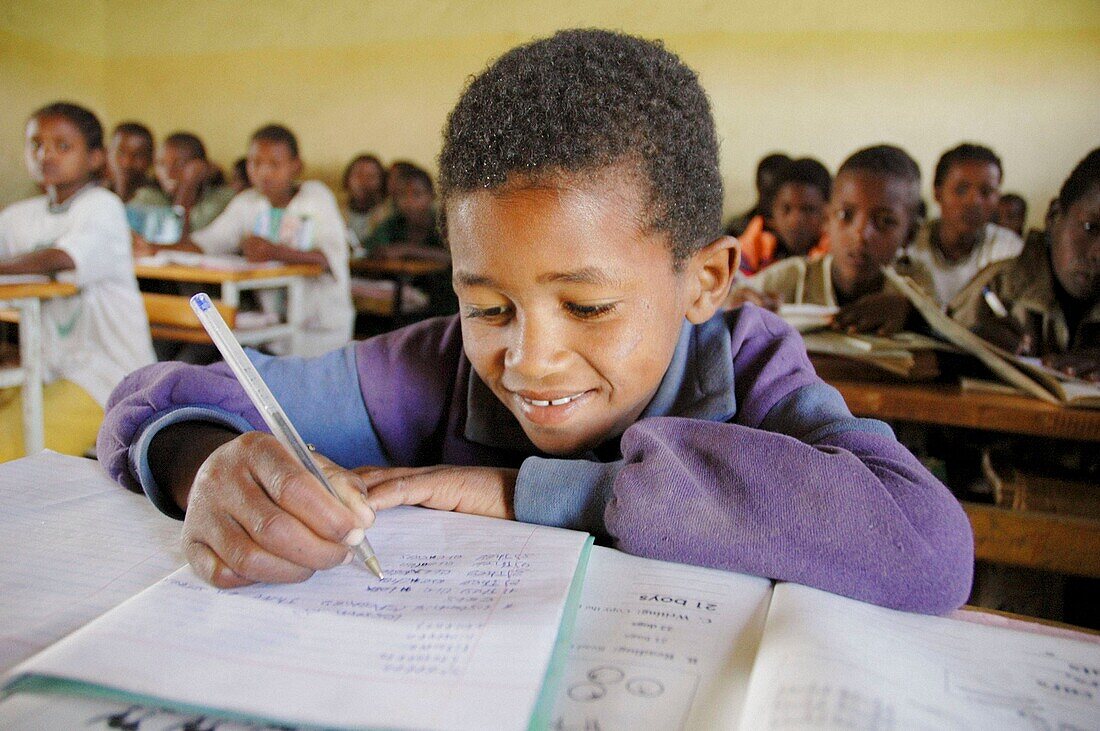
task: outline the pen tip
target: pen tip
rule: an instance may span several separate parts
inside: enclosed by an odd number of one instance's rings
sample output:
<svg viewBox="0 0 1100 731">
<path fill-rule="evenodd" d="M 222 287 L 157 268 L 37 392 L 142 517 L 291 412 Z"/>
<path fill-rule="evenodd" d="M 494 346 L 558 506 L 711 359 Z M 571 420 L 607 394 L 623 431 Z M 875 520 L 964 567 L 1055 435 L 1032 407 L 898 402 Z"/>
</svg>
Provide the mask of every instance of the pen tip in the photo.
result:
<svg viewBox="0 0 1100 731">
<path fill-rule="evenodd" d="M 379 579 L 383 579 L 384 577 L 381 570 L 380 565 L 376 557 L 373 555 L 364 560 L 368 569 Z"/>
</svg>

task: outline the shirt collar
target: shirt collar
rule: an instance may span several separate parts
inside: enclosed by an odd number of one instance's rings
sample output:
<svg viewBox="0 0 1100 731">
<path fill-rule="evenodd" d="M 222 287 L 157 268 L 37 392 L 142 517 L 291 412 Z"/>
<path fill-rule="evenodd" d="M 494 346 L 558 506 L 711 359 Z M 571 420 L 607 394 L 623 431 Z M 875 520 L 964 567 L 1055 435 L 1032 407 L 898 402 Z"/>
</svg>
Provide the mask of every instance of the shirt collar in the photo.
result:
<svg viewBox="0 0 1100 731">
<path fill-rule="evenodd" d="M 62 214 L 67 212 L 75 200 L 88 189 L 100 186 L 94 181 L 90 181 L 75 192 L 65 201 L 59 204 L 54 202 L 52 193 L 47 191 L 47 209 L 49 214 Z"/>
<path fill-rule="evenodd" d="M 685 320 L 669 366 L 656 392 L 640 418 L 674 416 L 718 422 L 728 421 L 736 412 L 732 350 L 726 316 L 720 314 L 697 327 Z M 467 396 L 467 415 L 464 433 L 469 440 L 489 447 L 528 451 L 537 451 L 513 415 L 471 368 Z"/>
</svg>

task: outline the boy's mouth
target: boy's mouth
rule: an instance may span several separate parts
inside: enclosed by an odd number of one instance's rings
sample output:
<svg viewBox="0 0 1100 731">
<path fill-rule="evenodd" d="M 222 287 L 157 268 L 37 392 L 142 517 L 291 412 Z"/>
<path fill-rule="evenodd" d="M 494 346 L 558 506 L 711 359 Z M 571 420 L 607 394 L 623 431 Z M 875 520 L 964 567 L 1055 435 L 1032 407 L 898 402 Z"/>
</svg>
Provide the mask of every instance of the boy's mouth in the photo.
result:
<svg viewBox="0 0 1100 731">
<path fill-rule="evenodd" d="M 511 392 L 519 410 L 525 418 L 534 423 L 545 426 L 560 424 L 565 421 L 590 398 L 594 392 L 590 389 L 585 391 L 544 393 L 528 392 Z"/>
</svg>

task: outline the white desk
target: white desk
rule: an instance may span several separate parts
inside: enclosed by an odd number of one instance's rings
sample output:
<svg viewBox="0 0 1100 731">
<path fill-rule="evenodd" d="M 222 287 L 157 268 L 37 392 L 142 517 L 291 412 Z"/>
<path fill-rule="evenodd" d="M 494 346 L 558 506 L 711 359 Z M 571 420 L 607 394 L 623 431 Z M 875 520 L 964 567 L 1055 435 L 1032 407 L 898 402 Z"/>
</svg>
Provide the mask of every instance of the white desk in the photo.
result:
<svg viewBox="0 0 1100 731">
<path fill-rule="evenodd" d="M 154 280 L 196 284 L 215 284 L 221 287 L 221 300 L 230 307 L 239 308 L 241 291 L 250 290 L 282 290 L 286 292 L 286 321 L 265 327 L 234 331 L 242 345 L 258 345 L 285 338 L 289 345 L 289 354 L 300 354 L 303 323 L 303 285 L 305 278 L 322 275 L 324 268 L 319 265 L 289 265 L 253 269 L 225 270 L 174 264 L 151 266 L 135 265 L 135 276 L 140 280 Z"/>
<path fill-rule="evenodd" d="M 20 366 L 0 369 L 0 387 L 22 386 L 22 394 L 24 425 L 23 431 L 24 453 L 30 456 L 44 449 L 43 375 L 41 319 L 41 299 L 75 295 L 79 291 L 74 285 L 50 281 L 10 284 L 0 283 L 0 308 L 13 308 L 18 312 Z"/>
</svg>

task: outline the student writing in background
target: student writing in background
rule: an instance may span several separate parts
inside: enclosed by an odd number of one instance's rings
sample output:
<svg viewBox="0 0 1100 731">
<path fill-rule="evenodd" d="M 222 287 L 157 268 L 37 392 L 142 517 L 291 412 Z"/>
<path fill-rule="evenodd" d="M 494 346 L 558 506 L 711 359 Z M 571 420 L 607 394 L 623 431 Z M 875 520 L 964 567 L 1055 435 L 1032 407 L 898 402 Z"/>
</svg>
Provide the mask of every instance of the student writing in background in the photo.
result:
<svg viewBox="0 0 1100 731">
<path fill-rule="evenodd" d="M 934 197 L 940 208 L 940 218 L 930 221 L 923 226 L 912 246 L 907 248 L 910 275 L 929 294 L 950 310 L 958 293 L 983 269 L 990 264 L 1017 256 L 1023 248 L 1023 242 L 1016 233 L 992 223 L 1003 178 L 1003 169 L 999 157 L 987 147 L 971 144 L 962 144 L 942 154 L 936 166 L 934 180 Z"/>
<path fill-rule="evenodd" d="M 145 125 L 132 121 L 118 124 L 111 135 L 107 150 L 105 186 L 121 198 L 124 203 L 129 203 L 134 196 L 141 192 L 158 193 L 156 181 L 149 176 L 149 170 L 153 163 L 154 145 L 153 135 Z"/>
<path fill-rule="evenodd" d="M 327 186 L 318 181 L 299 182 L 302 166 L 296 138 L 290 130 L 280 125 L 266 125 L 252 135 L 247 156 L 249 177 L 253 187 L 235 196 L 223 212 L 209 225 L 192 233 L 182 244 L 209 254 L 241 253 L 253 262 L 276 261 L 292 264 L 319 264 L 326 268 L 324 274 L 306 279 L 304 289 L 304 351 L 295 355 L 317 355 L 342 346 L 351 339 L 354 314 L 349 291 L 348 253 L 344 223 L 334 196 Z"/>
<path fill-rule="evenodd" d="M 347 203 L 344 211 L 348 226 L 354 238 L 354 247 L 359 248 L 364 247 L 379 224 L 393 213 L 392 204 L 387 204 L 386 169 L 375 155 L 361 154 L 354 158 L 345 169 L 342 179 L 343 187 L 347 196 Z"/>
<path fill-rule="evenodd" d="M 747 301 L 821 305 L 841 308 L 833 322 L 838 329 L 887 335 L 902 330 L 912 311 L 904 296 L 885 288 L 884 267 L 891 265 L 900 249 L 912 240 L 919 226 L 920 172 L 916 162 L 902 149 L 886 144 L 858 150 L 841 165 L 833 185 L 826 226 L 831 245 L 830 253 L 817 258 L 793 257 L 777 263 L 743 282 L 743 287 L 731 292 L 729 304 L 735 306 Z"/>
<path fill-rule="evenodd" d="M 1089 153 L 1074 169 L 1064 183 L 1050 215 L 1045 240 L 1030 242 L 1018 259 L 989 266 L 963 293 L 954 317 L 993 343 L 1018 354 L 1040 356 L 1049 364 L 1070 374 L 1100 382 L 1100 152 L 1099 148 Z M 986 294 L 987 289 L 1006 309 L 1007 317 L 995 311 Z"/>
<path fill-rule="evenodd" d="M 191 231 L 206 227 L 227 207 L 234 195 L 233 189 L 220 183 L 221 172 L 208 161 L 205 146 L 198 136 L 188 132 L 176 132 L 165 138 L 157 154 L 155 171 L 163 193 L 137 195 L 132 202 L 131 208 L 148 206 L 147 215 L 172 215 L 173 236 L 156 241 L 156 246 L 139 233 L 134 238 L 134 253 L 138 256 L 147 256 L 162 248 L 191 250 L 190 245 L 177 246 L 181 242 L 187 242 Z"/>
<path fill-rule="evenodd" d="M 777 172 L 772 196 L 764 201 L 764 214 L 753 219 L 739 238 L 742 248 L 741 273 L 751 275 L 763 270 L 775 262 L 793 256 L 819 256 L 828 250 L 827 240 L 822 240 L 826 205 L 829 200 L 832 180 L 827 170 L 819 161 L 807 158 L 786 162 Z"/>
<path fill-rule="evenodd" d="M 709 103 L 695 74 L 660 44 L 606 31 L 569 30 L 509 51 L 470 82 L 448 119 L 440 159 L 441 197 L 461 315 L 424 321 L 311 360 L 252 357 L 306 440 L 335 461 L 327 467 L 351 509 L 330 497 L 270 435 L 252 431 L 262 422 L 228 369 L 163 363 L 133 374 L 116 392 L 98 447 L 109 474 L 184 520 L 184 548 L 197 574 L 222 587 L 260 581 L 298 581 L 349 556 L 346 544 L 385 507 L 412 504 L 587 530 L 630 553 L 796 581 L 884 605 L 937 613 L 958 606 L 968 595 L 973 560 L 970 527 L 958 503 L 878 421 L 853 418 L 837 391 L 816 377 L 798 334 L 770 312 L 751 306 L 719 313 L 737 266 L 737 241 L 722 234 L 718 143 Z"/>
<path fill-rule="evenodd" d="M 44 408 L 46 447 L 67 454 L 81 455 L 93 446 L 109 394 L 128 372 L 154 361 L 148 324 L 134 276 L 130 254 L 130 236 L 122 201 L 113 193 L 96 185 L 95 176 L 104 163 L 103 130 L 93 112 L 72 103 L 59 102 L 44 107 L 33 113 L 25 128 L 25 160 L 32 178 L 46 190 L 46 194 L 15 203 L 0 212 L 0 274 L 47 274 L 79 286 L 79 293 L 72 297 L 45 300 L 42 304 L 42 355 L 45 367 Z M 0 398 L 0 462 L 21 456 L 22 407 L 19 389 L 9 389 Z"/>
</svg>

